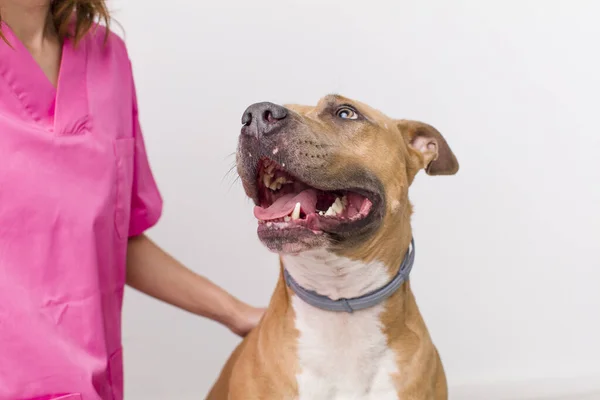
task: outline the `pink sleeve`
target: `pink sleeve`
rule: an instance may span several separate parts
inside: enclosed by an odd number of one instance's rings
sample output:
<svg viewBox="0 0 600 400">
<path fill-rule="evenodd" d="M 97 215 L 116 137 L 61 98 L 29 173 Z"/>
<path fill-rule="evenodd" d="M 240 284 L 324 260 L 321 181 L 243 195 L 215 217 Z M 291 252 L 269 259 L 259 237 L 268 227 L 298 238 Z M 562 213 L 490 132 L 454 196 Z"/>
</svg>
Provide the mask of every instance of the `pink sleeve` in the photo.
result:
<svg viewBox="0 0 600 400">
<path fill-rule="evenodd" d="M 129 236 L 131 237 L 139 235 L 156 224 L 161 216 L 163 203 L 161 196 L 152 173 L 147 156 L 143 137 L 139 120 L 136 91 L 132 78 L 133 94 L 133 136 L 135 141 L 134 156 L 134 171 L 132 191 Z"/>
</svg>

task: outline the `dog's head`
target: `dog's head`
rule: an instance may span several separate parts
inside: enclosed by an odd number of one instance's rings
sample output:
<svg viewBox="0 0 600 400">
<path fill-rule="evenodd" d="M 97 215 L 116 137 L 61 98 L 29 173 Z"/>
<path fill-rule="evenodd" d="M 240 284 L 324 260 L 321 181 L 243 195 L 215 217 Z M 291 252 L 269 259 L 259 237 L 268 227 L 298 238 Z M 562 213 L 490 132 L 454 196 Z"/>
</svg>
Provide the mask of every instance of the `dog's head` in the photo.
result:
<svg viewBox="0 0 600 400">
<path fill-rule="evenodd" d="M 411 212 L 408 197 L 408 188 L 419 170 L 423 169 L 430 175 L 449 175 L 458 172 L 458 162 L 442 135 L 433 127 L 417 121 L 391 119 L 366 105 L 337 95 L 329 95 L 320 100 L 317 106 L 288 105 L 284 107 L 270 103 L 253 104 L 244 112 L 237 154 L 237 168 L 247 195 L 252 198 L 256 206 L 254 213 L 259 222 L 258 233 L 260 239 L 270 250 L 282 253 L 296 253 L 322 247 L 340 253 L 356 253 L 375 246 L 377 240 L 402 225 L 409 226 Z"/>
</svg>

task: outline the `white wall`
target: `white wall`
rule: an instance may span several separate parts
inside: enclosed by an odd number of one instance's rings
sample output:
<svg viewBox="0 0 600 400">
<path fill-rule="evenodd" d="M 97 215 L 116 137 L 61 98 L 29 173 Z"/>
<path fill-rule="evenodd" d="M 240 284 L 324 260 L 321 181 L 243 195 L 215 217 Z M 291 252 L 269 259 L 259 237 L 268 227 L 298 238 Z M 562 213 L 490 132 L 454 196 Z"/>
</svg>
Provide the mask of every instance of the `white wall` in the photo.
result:
<svg viewBox="0 0 600 400">
<path fill-rule="evenodd" d="M 413 220 L 418 252 L 412 281 L 419 305 L 441 354 L 456 399 L 468 399 L 471 386 L 496 388 L 504 383 L 555 382 L 555 378 L 600 380 L 600 136 L 598 121 L 600 100 L 599 3 L 593 0 L 551 1 L 411 1 L 241 0 L 195 1 L 121 0 L 110 3 L 124 29 L 137 80 L 142 120 L 152 164 L 166 204 L 163 220 L 150 235 L 185 263 L 249 302 L 266 305 L 277 276 L 277 260 L 258 244 L 250 205 L 232 176 L 224 178 L 232 163 L 243 109 L 255 101 L 315 103 L 321 96 L 334 91 L 369 103 L 392 116 L 420 119 L 440 128 L 462 163 L 459 175 L 449 178 L 419 177 L 411 190 L 416 212 Z M 127 392 L 130 400 L 202 398 L 237 340 L 223 328 L 129 291 L 126 298 L 125 331 Z M 498 390 L 486 389 L 471 398 L 491 399 Z M 505 398 L 519 399 L 519 390 Z"/>
</svg>

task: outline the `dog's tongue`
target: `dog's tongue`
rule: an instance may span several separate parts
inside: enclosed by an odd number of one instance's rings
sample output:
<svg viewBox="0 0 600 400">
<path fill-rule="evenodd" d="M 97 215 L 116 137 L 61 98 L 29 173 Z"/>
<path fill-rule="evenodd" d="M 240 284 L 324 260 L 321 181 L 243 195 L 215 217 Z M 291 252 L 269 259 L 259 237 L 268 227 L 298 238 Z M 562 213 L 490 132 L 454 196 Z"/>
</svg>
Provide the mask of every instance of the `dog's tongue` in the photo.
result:
<svg viewBox="0 0 600 400">
<path fill-rule="evenodd" d="M 266 221 L 273 220 L 287 216 L 292 213 L 297 203 L 301 203 L 301 210 L 306 214 L 311 214 L 315 212 L 317 200 L 317 192 L 313 189 L 306 189 L 299 193 L 286 194 L 275 201 L 272 205 L 267 208 L 263 208 L 257 205 L 254 209 L 254 216 L 258 219 Z"/>
</svg>

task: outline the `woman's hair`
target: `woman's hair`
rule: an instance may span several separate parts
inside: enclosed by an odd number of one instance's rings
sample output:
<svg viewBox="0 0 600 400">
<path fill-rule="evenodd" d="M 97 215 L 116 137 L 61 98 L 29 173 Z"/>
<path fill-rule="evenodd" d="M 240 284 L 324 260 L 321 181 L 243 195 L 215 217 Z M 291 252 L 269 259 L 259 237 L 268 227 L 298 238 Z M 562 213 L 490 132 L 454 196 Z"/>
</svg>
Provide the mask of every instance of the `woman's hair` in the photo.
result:
<svg viewBox="0 0 600 400">
<path fill-rule="evenodd" d="M 50 9 L 51 16 L 60 39 L 71 38 L 77 43 L 93 28 L 96 21 L 104 22 L 107 27 L 107 34 L 110 21 L 110 15 L 105 0 L 53 0 Z M 0 38 L 5 39 L 1 32 L 0 33 Z M 0 14 L 0 23 L 2 22 Z"/>
</svg>

